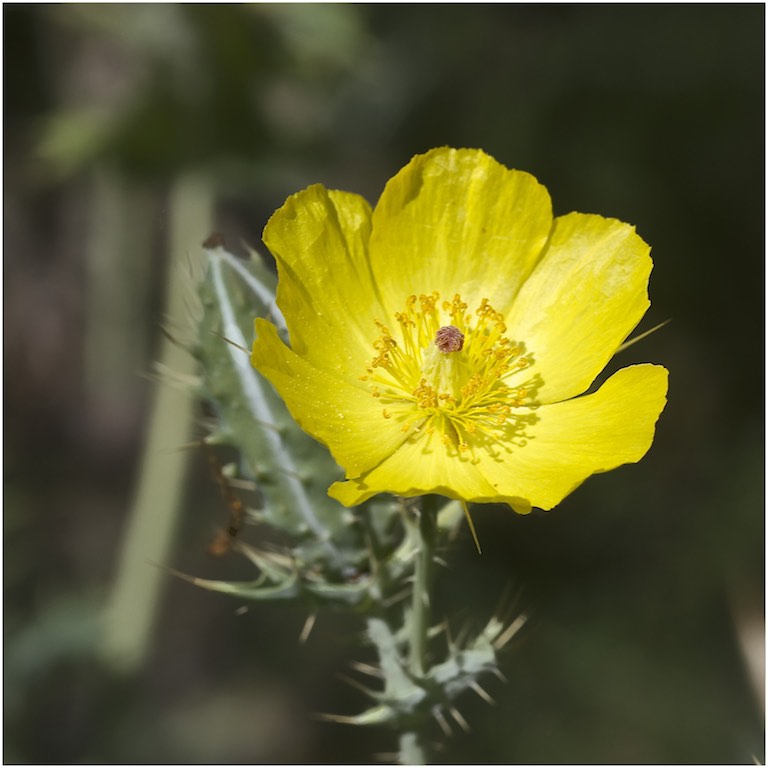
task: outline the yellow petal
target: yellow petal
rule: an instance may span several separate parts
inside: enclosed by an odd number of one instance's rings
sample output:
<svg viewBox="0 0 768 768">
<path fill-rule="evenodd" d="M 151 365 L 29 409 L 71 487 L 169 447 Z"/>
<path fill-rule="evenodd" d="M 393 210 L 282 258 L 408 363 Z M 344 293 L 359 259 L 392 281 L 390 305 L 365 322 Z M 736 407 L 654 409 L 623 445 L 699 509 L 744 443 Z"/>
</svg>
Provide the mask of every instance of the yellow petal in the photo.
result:
<svg viewBox="0 0 768 768">
<path fill-rule="evenodd" d="M 504 502 L 521 507 L 521 511 L 531 511 L 525 500 L 514 497 L 501 497 L 499 493 L 480 473 L 477 466 L 468 458 L 461 458 L 445 446 L 437 433 L 431 435 L 423 434 L 404 443 L 397 451 L 372 470 L 361 477 L 332 484 L 328 494 L 347 506 L 354 506 L 378 493 L 387 492 L 406 497 L 410 497 L 433 493 L 460 500 Z"/>
<path fill-rule="evenodd" d="M 661 366 L 645 364 L 622 369 L 607 380 L 596 393 L 563 402 L 542 406 L 535 411 L 538 421 L 527 429 L 528 441 L 520 447 L 501 433 L 496 448 L 499 456 L 492 458 L 488 453 L 478 452 L 480 458 L 479 469 L 500 496 L 516 495 L 528 500 L 532 506 L 549 510 L 591 475 L 610 470 L 620 465 L 639 461 L 649 449 L 653 439 L 656 422 L 666 402 L 668 371 Z"/>
<path fill-rule="evenodd" d="M 277 260 L 279 276 L 277 302 L 286 319 L 293 350 L 317 367 L 333 372 L 353 383 L 365 370 L 365 366 L 375 354 L 372 344 L 378 333 L 372 319 L 384 316 L 369 269 L 367 252 L 371 217 L 370 205 L 361 197 L 354 194 L 327 190 L 321 185 L 314 185 L 290 197 L 270 219 L 264 231 L 264 241 Z"/>
<path fill-rule="evenodd" d="M 652 443 L 656 422 L 666 402 L 668 372 L 662 366 L 640 365 L 622 369 L 609 379 L 596 393 L 569 401 L 540 407 L 536 412 L 538 421 L 527 430 L 527 442 L 521 445 L 519 435 L 500 435 L 490 452 L 478 448 L 472 456 L 464 455 L 460 458 L 446 448 L 437 437 L 424 435 L 417 441 L 408 441 L 377 467 L 360 477 L 332 485 L 328 493 L 345 505 L 355 505 L 380 492 L 390 492 L 403 496 L 414 496 L 430 493 L 476 502 L 507 502 L 519 513 L 528 513 L 532 506 L 551 509 L 590 476 L 642 458 Z"/>
<path fill-rule="evenodd" d="M 281 341 L 274 326 L 263 319 L 255 319 L 256 334 L 251 360 L 254 367 L 270 381 L 283 399 L 291 415 L 304 430 L 327 446 L 337 462 L 350 473 L 358 474 L 370 469 L 396 450 L 406 437 L 397 424 L 391 424 L 383 417 L 381 408 L 368 389 L 351 385 L 330 373 L 317 368 L 298 356 Z"/>
<path fill-rule="evenodd" d="M 550 198 L 546 190 L 529 174 L 508 169 L 480 150 L 440 148 L 418 156 L 389 181 L 374 211 L 370 250 L 371 268 L 389 313 L 401 311 L 408 295 L 437 292 L 448 301 L 458 292 L 473 311 L 485 297 L 497 311 L 505 312 L 533 267 L 549 235 L 552 219 Z"/>
<path fill-rule="evenodd" d="M 652 265 L 649 246 L 636 234 L 633 226 L 599 216 L 573 213 L 555 220 L 551 240 L 533 273 L 521 289 L 507 318 L 508 336 L 525 343 L 527 351 L 533 354 L 536 366 L 530 370 L 540 374 L 544 383 L 536 395 L 541 403 L 568 399 L 585 391 L 645 313 L 649 305 L 647 287 Z"/>
</svg>

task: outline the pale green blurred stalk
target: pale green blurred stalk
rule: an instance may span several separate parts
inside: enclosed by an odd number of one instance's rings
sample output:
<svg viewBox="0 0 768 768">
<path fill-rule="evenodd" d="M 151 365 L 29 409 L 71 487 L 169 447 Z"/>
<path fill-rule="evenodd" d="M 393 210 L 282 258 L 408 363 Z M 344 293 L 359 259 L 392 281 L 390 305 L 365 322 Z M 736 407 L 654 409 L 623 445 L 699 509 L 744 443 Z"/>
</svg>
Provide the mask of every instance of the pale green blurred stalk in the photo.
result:
<svg viewBox="0 0 768 768">
<path fill-rule="evenodd" d="M 103 656 L 116 668 L 128 672 L 139 668 L 145 658 L 165 577 L 157 564 L 167 562 L 175 532 L 187 462 L 187 452 L 181 449 L 189 440 L 193 412 L 194 396 L 187 390 L 163 380 L 156 388 L 141 465 L 122 545 L 116 577 L 105 610 L 102 643 Z M 169 249 L 171 256 L 165 294 L 164 317 L 177 321 L 188 315 L 185 299 L 189 296 L 189 284 L 203 269 L 202 241 L 210 234 L 212 223 L 212 198 L 209 185 L 198 178 L 184 177 L 177 180 L 171 190 L 169 204 Z M 195 363 L 186 350 L 164 337 L 159 358 L 161 367 L 182 377 L 194 375 Z M 147 220 L 129 223 L 136 227 L 148 226 Z"/>
<path fill-rule="evenodd" d="M 148 353 L 146 337 L 142 330 L 146 325 L 145 313 L 151 288 L 150 284 L 154 229 L 146 224 L 155 217 L 155 198 L 145 184 L 130 183 L 118 172 L 102 164 L 94 168 L 90 175 L 90 228 L 86 251 L 86 320 L 84 328 L 84 357 L 85 399 L 93 413 L 93 419 L 99 421 L 124 407 L 126 398 L 133 396 L 137 386 L 129 375 L 142 370 L 146 363 Z"/>
</svg>

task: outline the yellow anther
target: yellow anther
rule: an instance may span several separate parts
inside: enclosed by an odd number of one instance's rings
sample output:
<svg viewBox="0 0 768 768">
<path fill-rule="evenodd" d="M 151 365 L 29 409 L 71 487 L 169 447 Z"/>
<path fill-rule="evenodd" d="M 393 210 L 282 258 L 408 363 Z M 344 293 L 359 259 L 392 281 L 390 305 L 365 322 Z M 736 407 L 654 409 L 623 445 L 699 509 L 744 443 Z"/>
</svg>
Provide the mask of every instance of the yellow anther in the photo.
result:
<svg viewBox="0 0 768 768">
<path fill-rule="evenodd" d="M 482 434 L 492 438 L 497 428 L 516 416 L 513 409 L 535 405 L 530 391 L 522 387 L 514 388 L 505 383 L 519 371 L 532 365 L 533 359 L 530 354 L 523 356 L 524 346 L 507 338 L 503 316 L 493 308 L 487 298 L 483 298 L 473 314 L 458 293 L 450 300 L 441 301 L 438 291 L 407 296 L 404 311 L 394 314 L 396 335 L 380 320 L 374 321 L 379 335 L 372 343 L 375 355 L 359 380 L 367 382 L 373 396 L 386 406 L 381 412 L 385 420 L 393 419 L 392 404 L 397 406 L 396 415 L 402 431 L 414 435 L 423 430 L 430 434 L 438 433 L 445 444 L 463 453 L 473 448 L 471 436 Z"/>
</svg>

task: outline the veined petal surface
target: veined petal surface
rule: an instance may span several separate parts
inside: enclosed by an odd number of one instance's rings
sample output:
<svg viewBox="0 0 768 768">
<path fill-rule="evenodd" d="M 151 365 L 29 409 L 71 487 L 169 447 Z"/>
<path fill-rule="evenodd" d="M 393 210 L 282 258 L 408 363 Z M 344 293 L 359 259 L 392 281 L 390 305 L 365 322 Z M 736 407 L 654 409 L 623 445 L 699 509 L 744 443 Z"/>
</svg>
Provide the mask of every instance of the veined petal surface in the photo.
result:
<svg viewBox="0 0 768 768">
<path fill-rule="evenodd" d="M 402 309 L 407 296 L 438 291 L 443 299 L 449 300 L 458 292 L 473 309 L 485 297 L 499 311 L 504 313 L 531 272 L 547 240 L 552 223 L 551 202 L 546 189 L 527 173 L 507 169 L 481 150 L 439 148 L 418 156 L 389 181 L 374 211 L 370 248 L 371 269 L 389 317 Z"/>
<path fill-rule="evenodd" d="M 500 433 L 493 458 L 488 452 L 478 451 L 479 470 L 500 495 L 513 494 L 528 499 L 531 505 L 547 510 L 553 507 L 591 475 L 613 469 L 623 464 L 637 462 L 646 454 L 653 440 L 657 420 L 666 403 L 668 372 L 662 366 L 642 364 L 621 369 L 606 381 L 595 393 L 563 402 L 540 406 L 535 413 L 537 420 L 527 431 L 527 442 L 522 446 Z"/>
<path fill-rule="evenodd" d="M 617 220 L 577 213 L 555 219 L 550 242 L 532 274 L 522 287 L 507 317 L 508 332 L 514 339 L 523 341 L 535 360 L 532 370 L 541 375 L 543 383 L 536 395 L 541 403 L 554 402 L 578 395 L 585 391 L 645 313 L 649 305 L 647 287 L 652 265 L 649 246 L 636 234 L 634 228 Z"/>
<path fill-rule="evenodd" d="M 264 241 L 276 259 L 278 267 L 277 303 L 285 317 L 293 350 L 319 368 L 332 371 L 350 381 L 356 381 L 373 353 L 371 343 L 376 330 L 372 318 L 383 315 L 368 259 L 371 213 L 370 205 L 359 195 L 327 190 L 321 185 L 314 185 L 291 196 L 269 221 L 264 231 Z"/>
</svg>

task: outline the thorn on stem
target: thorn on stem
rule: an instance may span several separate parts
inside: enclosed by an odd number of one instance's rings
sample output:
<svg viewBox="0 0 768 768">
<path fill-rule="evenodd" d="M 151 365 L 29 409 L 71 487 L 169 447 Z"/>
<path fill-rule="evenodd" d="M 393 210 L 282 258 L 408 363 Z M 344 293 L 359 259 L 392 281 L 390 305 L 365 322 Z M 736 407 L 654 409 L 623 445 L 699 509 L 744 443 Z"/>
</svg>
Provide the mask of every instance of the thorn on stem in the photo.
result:
<svg viewBox="0 0 768 768">
<path fill-rule="evenodd" d="M 455 707 L 452 706 L 448 709 L 453 718 L 459 725 L 465 733 L 469 733 L 471 730 L 470 726 L 466 720 L 461 714 Z"/>
<path fill-rule="evenodd" d="M 483 553 L 482 552 L 478 537 L 470 514 L 466 503 L 463 500 L 461 503 L 466 518 L 475 544 L 479 555 Z"/>
<path fill-rule="evenodd" d="M 475 681 L 470 682 L 470 688 L 478 694 L 484 701 L 490 705 L 495 705 L 495 700 Z"/>
<path fill-rule="evenodd" d="M 508 685 L 508 680 L 502 672 L 496 667 L 493 667 L 489 670 L 502 682 Z"/>
<path fill-rule="evenodd" d="M 251 351 L 221 334 L 217 331 L 211 330 L 210 332 L 214 335 L 221 339 L 233 347 L 245 353 L 250 357 Z"/>
<path fill-rule="evenodd" d="M 513 638 L 526 622 L 528 617 L 523 612 L 494 640 L 493 645 L 496 650 L 500 650 Z"/>
<path fill-rule="evenodd" d="M 357 718 L 353 716 L 347 716 L 324 713 L 315 713 L 312 717 L 317 720 L 328 722 L 333 722 L 343 724 L 350 724 L 352 725 L 357 724 Z"/>
<path fill-rule="evenodd" d="M 615 355 L 623 351 L 634 344 L 659 330 L 671 322 L 672 318 L 669 318 L 646 331 L 625 342 L 617 349 Z"/>
<path fill-rule="evenodd" d="M 349 666 L 359 672 L 382 680 L 384 676 L 380 668 L 366 663 L 360 662 L 352 661 L 349 662 Z"/>
<path fill-rule="evenodd" d="M 452 737 L 453 733 L 448 722 L 440 710 L 436 708 L 433 711 L 433 715 L 438 724 L 446 737 Z"/>
<path fill-rule="evenodd" d="M 316 622 L 317 616 L 316 612 L 307 616 L 300 634 L 299 639 L 299 644 L 304 644 L 308 639 Z"/>
<path fill-rule="evenodd" d="M 353 678 L 343 674 L 338 674 L 337 677 L 341 680 L 370 698 L 376 700 L 380 699 L 378 694 L 365 686 Z"/>
<path fill-rule="evenodd" d="M 383 601 L 382 600 L 382 604 L 386 609 L 400 602 L 410 596 L 412 592 L 412 587 L 408 587 Z"/>
</svg>

